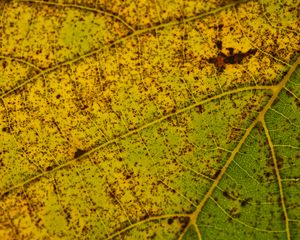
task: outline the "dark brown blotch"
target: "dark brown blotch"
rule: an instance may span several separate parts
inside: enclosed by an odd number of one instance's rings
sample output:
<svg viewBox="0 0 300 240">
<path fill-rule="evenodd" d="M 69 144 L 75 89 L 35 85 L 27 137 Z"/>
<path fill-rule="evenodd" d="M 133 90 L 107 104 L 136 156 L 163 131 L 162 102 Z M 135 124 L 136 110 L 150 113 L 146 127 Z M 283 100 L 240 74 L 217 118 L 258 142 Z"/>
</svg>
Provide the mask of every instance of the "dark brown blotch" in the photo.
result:
<svg viewBox="0 0 300 240">
<path fill-rule="evenodd" d="M 57 167 L 53 165 L 49 166 L 47 166 L 45 170 L 48 171 L 50 171 L 54 169 L 54 167 Z"/>
<path fill-rule="evenodd" d="M 247 198 L 243 200 L 242 199 L 240 203 L 242 207 L 244 207 L 249 204 L 249 202 L 253 199 L 251 198 Z"/>
<path fill-rule="evenodd" d="M 221 171 L 219 170 L 218 169 L 212 177 L 214 179 L 216 179 L 219 175 Z"/>
<path fill-rule="evenodd" d="M 204 107 L 202 105 L 198 105 L 195 109 L 197 113 L 201 113 L 200 114 L 204 112 Z"/>
<path fill-rule="evenodd" d="M 81 107 L 81 110 L 85 110 L 89 107 L 86 105 L 85 105 Z"/>
<path fill-rule="evenodd" d="M 239 52 L 234 54 L 234 52 L 233 48 L 227 48 L 229 51 L 229 55 L 225 55 L 224 53 L 220 52 L 218 53 L 217 57 L 213 57 L 208 59 L 208 62 L 214 64 L 218 71 L 219 72 L 223 72 L 227 64 L 240 64 L 244 58 L 250 56 L 254 55 L 257 51 L 257 49 L 251 49 L 244 53 Z M 220 43 L 217 42 L 217 48 L 220 49 Z"/>
<path fill-rule="evenodd" d="M 10 133 L 10 129 L 7 127 L 3 127 L 2 130 L 3 132 Z"/>
<path fill-rule="evenodd" d="M 217 39 L 216 44 L 217 48 L 220 50 L 222 50 L 222 41 L 218 40 Z"/>
<path fill-rule="evenodd" d="M 81 149 L 77 149 L 75 153 L 74 154 L 74 158 L 79 158 L 80 157 L 88 151 L 86 151 Z"/>
<path fill-rule="evenodd" d="M 174 221 L 174 219 L 173 218 L 169 218 L 168 220 L 168 224 L 171 225 Z"/>
<path fill-rule="evenodd" d="M 229 51 L 229 55 L 233 55 L 234 51 L 234 48 L 228 47 L 230 48 L 225 48 Z"/>
<path fill-rule="evenodd" d="M 5 61 L 3 61 L 2 65 L 4 69 L 7 67 L 7 62 Z"/>
</svg>

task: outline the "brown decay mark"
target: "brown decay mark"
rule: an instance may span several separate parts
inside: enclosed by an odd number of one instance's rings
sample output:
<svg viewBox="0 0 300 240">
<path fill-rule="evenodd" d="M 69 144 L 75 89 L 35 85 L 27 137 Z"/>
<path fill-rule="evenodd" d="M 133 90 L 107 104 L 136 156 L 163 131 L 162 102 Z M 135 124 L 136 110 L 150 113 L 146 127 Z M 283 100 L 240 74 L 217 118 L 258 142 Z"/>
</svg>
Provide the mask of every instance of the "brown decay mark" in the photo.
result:
<svg viewBox="0 0 300 240">
<path fill-rule="evenodd" d="M 220 40 L 216 41 L 216 46 L 220 51 L 216 57 L 209 58 L 208 61 L 209 63 L 213 63 L 219 72 L 223 72 L 227 64 L 240 64 L 244 58 L 250 56 L 254 55 L 257 51 L 257 49 L 251 49 L 244 53 L 243 53 L 239 51 L 238 53 L 234 53 L 234 49 L 232 48 L 225 48 L 229 51 L 229 55 L 225 55 L 222 51 L 221 53 L 222 47 L 222 41 L 218 41 Z"/>
<path fill-rule="evenodd" d="M 7 67 L 7 62 L 5 61 L 3 61 L 2 65 L 4 69 Z"/>
<path fill-rule="evenodd" d="M 10 133 L 11 132 L 9 128 L 7 127 L 3 127 L 2 130 L 2 132 Z"/>
<path fill-rule="evenodd" d="M 52 166 L 47 166 L 45 170 L 48 171 L 52 171 L 55 167 L 56 169 L 57 165 L 50 165 Z"/>
<path fill-rule="evenodd" d="M 77 149 L 75 153 L 74 152 L 74 157 L 75 159 L 80 157 L 88 151 L 86 151 L 81 149 Z"/>
</svg>

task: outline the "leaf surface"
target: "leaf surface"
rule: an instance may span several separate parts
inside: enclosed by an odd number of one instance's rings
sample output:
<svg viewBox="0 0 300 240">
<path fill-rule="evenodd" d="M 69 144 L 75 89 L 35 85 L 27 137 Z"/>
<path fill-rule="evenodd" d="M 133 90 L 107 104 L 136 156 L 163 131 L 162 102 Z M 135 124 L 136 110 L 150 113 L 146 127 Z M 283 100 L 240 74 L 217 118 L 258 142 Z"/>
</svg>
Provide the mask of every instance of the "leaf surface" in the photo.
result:
<svg viewBox="0 0 300 240">
<path fill-rule="evenodd" d="M 60 0 L 56 1 L 15 0 L 0 2 L 1 23 L 0 40 L 0 239 L 236 239 L 298 239 L 300 235 L 299 175 L 300 141 L 300 45 L 299 2 L 270 0 L 246 1 L 213 0 L 209 1 L 184 0 L 168 1 L 157 0 L 123 1 Z"/>
</svg>

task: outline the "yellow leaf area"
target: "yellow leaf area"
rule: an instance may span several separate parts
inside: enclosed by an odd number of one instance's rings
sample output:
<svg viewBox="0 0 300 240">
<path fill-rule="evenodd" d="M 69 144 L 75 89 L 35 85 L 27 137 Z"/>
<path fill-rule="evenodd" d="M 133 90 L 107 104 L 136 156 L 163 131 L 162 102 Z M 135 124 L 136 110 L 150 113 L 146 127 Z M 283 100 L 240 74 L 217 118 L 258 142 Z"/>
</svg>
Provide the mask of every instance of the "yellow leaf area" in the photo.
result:
<svg viewBox="0 0 300 240">
<path fill-rule="evenodd" d="M 300 238 L 300 65 L 299 0 L 137 0 L 0 0 L 0 240 L 71 239 L 191 239 L 212 240 L 237 239 L 295 240 Z"/>
</svg>

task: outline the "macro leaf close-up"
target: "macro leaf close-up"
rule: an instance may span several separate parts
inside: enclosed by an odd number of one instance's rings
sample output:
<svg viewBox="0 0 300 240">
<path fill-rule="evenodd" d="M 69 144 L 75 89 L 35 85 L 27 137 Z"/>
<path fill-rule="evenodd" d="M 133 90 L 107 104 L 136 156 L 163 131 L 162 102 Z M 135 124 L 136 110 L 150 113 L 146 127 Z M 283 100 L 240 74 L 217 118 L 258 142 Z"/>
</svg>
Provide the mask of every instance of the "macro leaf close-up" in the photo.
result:
<svg viewBox="0 0 300 240">
<path fill-rule="evenodd" d="M 0 240 L 7 240 L 91 240 L 129 240 L 152 239 L 173 240 L 300 240 L 300 0 L 0 0 Z"/>
</svg>

